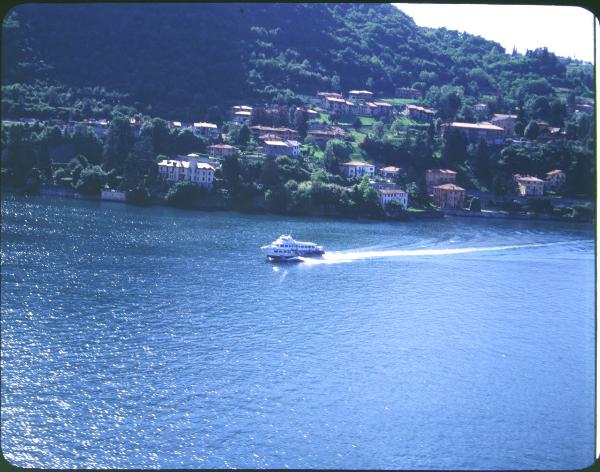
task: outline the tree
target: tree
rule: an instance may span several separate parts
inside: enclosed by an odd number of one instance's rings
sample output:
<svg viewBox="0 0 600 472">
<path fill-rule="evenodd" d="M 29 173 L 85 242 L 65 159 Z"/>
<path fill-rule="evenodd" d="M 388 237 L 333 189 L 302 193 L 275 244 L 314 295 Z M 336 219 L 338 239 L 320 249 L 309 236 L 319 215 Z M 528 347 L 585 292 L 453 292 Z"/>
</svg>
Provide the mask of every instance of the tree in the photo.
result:
<svg viewBox="0 0 600 472">
<path fill-rule="evenodd" d="M 385 125 L 382 123 L 378 121 L 379 122 L 375 122 L 372 126 L 372 134 L 376 137 L 382 140 L 385 134 Z"/>
<path fill-rule="evenodd" d="M 358 185 L 359 199 L 359 203 L 366 215 L 373 216 L 380 216 L 383 211 L 378 195 L 371 184 L 369 176 L 365 174 Z"/>
<path fill-rule="evenodd" d="M 42 175 L 40 171 L 36 168 L 32 168 L 30 172 L 25 181 L 24 189 L 25 193 L 33 195 L 38 194 L 41 186 L 42 180 Z"/>
<path fill-rule="evenodd" d="M 529 122 L 529 124 L 525 127 L 524 131 L 524 135 L 526 139 L 534 140 L 538 137 L 539 133 L 539 126 L 536 121 L 533 120 Z"/>
<path fill-rule="evenodd" d="M 205 194 L 204 190 L 189 181 L 180 181 L 170 188 L 166 196 L 166 201 L 169 206 L 186 209 L 194 208 L 204 195 Z"/>
<path fill-rule="evenodd" d="M 26 139 L 24 132 L 24 127 L 21 125 L 10 125 L 3 129 L 3 146 L 6 151 L 6 166 L 13 184 L 17 187 L 23 187 L 28 176 L 29 176 L 34 165 L 34 158 L 30 143 Z"/>
<path fill-rule="evenodd" d="M 438 107 L 438 112 L 441 117 L 446 119 L 450 119 L 454 118 L 461 107 L 462 103 L 461 97 L 459 95 L 456 90 L 452 89 L 448 90 L 442 88 L 440 95 Z"/>
<path fill-rule="evenodd" d="M 332 77 L 331 82 L 332 91 L 337 92 L 341 91 L 341 84 L 340 77 L 336 74 Z"/>
<path fill-rule="evenodd" d="M 228 155 L 223 159 L 221 167 L 221 173 L 226 187 L 232 190 L 237 189 L 240 183 L 240 175 L 241 171 L 239 161 L 237 155 Z"/>
<path fill-rule="evenodd" d="M 442 152 L 443 158 L 449 162 L 454 163 L 461 163 L 465 161 L 467 157 L 467 140 L 461 131 L 453 128 L 447 128 L 444 134 L 444 140 Z"/>
<path fill-rule="evenodd" d="M 280 182 L 279 175 L 279 169 L 273 156 L 267 156 L 264 161 L 262 165 L 260 174 L 259 181 L 264 187 L 268 189 L 276 186 Z"/>
<path fill-rule="evenodd" d="M 529 210 L 535 213 L 552 213 L 553 207 L 551 201 L 547 199 L 537 198 L 532 198 L 527 201 L 527 206 Z"/>
<path fill-rule="evenodd" d="M 479 198 L 477 197 L 473 197 L 470 201 L 469 206 L 469 210 L 472 212 L 481 212 L 481 203 Z"/>
<path fill-rule="evenodd" d="M 127 202 L 136 205 L 141 206 L 145 206 L 151 204 L 151 195 L 148 189 L 143 183 L 133 189 L 127 192 Z"/>
<path fill-rule="evenodd" d="M 250 130 L 247 124 L 244 123 L 240 128 L 239 131 L 236 142 L 236 144 L 243 146 L 247 145 L 250 139 Z"/>
<path fill-rule="evenodd" d="M 213 123 L 220 127 L 223 123 L 224 119 L 223 113 L 219 107 L 217 106 L 212 106 L 207 110 L 206 117 L 207 122 Z"/>
<path fill-rule="evenodd" d="M 326 145 L 324 153 L 324 164 L 327 171 L 335 174 L 339 173 L 339 165 L 342 163 L 347 161 L 352 151 L 352 147 L 350 144 L 340 140 L 329 140 Z"/>
<path fill-rule="evenodd" d="M 106 179 L 106 174 L 99 165 L 87 167 L 81 171 L 79 179 L 75 185 L 75 190 L 81 194 L 90 195 L 99 195 L 101 188 L 105 185 Z"/>
<path fill-rule="evenodd" d="M 521 137 L 522 137 L 524 133 L 525 127 L 524 123 L 521 121 L 517 121 L 515 124 L 513 131 L 516 136 Z"/>
<path fill-rule="evenodd" d="M 352 125 L 356 131 L 360 130 L 361 126 L 362 126 L 362 122 L 360 118 L 361 117 L 356 116 L 353 120 Z"/>
<path fill-rule="evenodd" d="M 122 169 L 125 160 L 130 152 L 132 143 L 131 134 L 131 128 L 128 119 L 121 116 L 112 119 L 108 129 L 105 141 L 103 153 L 103 165 L 108 170 L 114 168 L 118 170 Z"/>
<path fill-rule="evenodd" d="M 156 154 L 163 154 L 168 155 L 173 153 L 173 142 L 169 131 L 168 124 L 166 121 L 160 118 L 155 118 L 145 122 L 141 129 L 141 136 L 149 136 L 152 142 L 153 147 Z"/>
<path fill-rule="evenodd" d="M 49 155 L 48 145 L 44 140 L 40 145 L 39 152 L 37 158 L 37 167 L 45 178 L 50 178 L 52 174 L 51 165 L 52 167 L 52 162 Z"/>
<path fill-rule="evenodd" d="M 195 135 L 191 129 L 187 128 L 174 133 L 173 139 L 174 137 L 175 150 L 177 154 L 185 155 L 192 152 L 197 151 L 202 152 L 205 148 L 205 144 L 203 140 Z"/>
<path fill-rule="evenodd" d="M 100 164 L 102 160 L 103 146 L 101 141 L 91 128 L 85 124 L 79 123 L 75 127 L 71 140 L 73 144 L 75 154 L 81 154 L 87 156 L 90 161 L 95 164 Z"/>
<path fill-rule="evenodd" d="M 307 121 L 308 121 L 307 113 L 301 109 L 297 109 L 294 113 L 294 125 L 300 136 L 303 140 L 306 136 L 308 131 L 308 125 Z"/>
</svg>

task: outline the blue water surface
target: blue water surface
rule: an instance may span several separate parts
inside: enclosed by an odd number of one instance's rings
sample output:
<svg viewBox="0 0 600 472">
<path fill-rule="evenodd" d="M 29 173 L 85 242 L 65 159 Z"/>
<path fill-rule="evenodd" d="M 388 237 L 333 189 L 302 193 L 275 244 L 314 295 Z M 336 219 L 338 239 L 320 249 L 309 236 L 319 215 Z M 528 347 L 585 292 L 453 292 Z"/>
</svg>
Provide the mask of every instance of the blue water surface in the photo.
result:
<svg viewBox="0 0 600 472">
<path fill-rule="evenodd" d="M 359 222 L 215 212 L 189 212 L 163 208 L 137 208 L 119 204 L 2 195 L 1 289 L 2 341 L 1 442 L 4 458 L 21 467 L 62 468 L 288 468 L 451 469 L 574 469 L 592 464 L 594 451 L 594 289 L 594 228 L 572 223 L 448 218 L 442 221 L 402 222 Z M 327 251 L 325 259 L 293 265 L 267 264 L 258 247 L 289 231 L 298 239 L 322 243 Z"/>
</svg>

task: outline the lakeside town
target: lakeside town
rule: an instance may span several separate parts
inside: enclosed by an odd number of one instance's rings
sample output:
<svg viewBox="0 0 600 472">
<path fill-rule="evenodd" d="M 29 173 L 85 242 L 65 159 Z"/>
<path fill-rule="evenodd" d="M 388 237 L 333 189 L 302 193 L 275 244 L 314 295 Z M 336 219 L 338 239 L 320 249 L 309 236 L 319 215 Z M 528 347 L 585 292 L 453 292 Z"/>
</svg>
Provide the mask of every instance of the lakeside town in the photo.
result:
<svg viewBox="0 0 600 472">
<path fill-rule="evenodd" d="M 215 113 L 218 122 L 199 121 L 195 122 L 169 121 L 138 115 L 114 119 L 44 120 L 29 118 L 3 121 L 3 127 L 23 126 L 35 131 L 50 127 L 57 143 L 63 138 L 91 132 L 105 146 L 125 131 L 130 135 L 121 139 L 139 141 L 145 136 L 157 135 L 161 126 L 165 132 L 188 137 L 187 153 L 152 156 L 152 169 L 147 167 L 139 172 L 144 182 L 144 193 L 132 191 L 123 178 L 109 178 L 101 168 L 94 169 L 100 178 L 88 169 L 90 184 L 75 187 L 77 176 L 81 177 L 83 168 L 90 166 L 87 157 L 75 156 L 69 146 L 57 146 L 52 156 L 46 155 L 46 170 L 29 181 L 30 193 L 137 203 L 165 203 L 179 190 L 174 206 L 228 209 L 227 198 L 231 188 L 227 173 L 244 162 L 261 169 L 257 181 L 264 177 L 265 162 L 301 167 L 305 161 L 324 161 L 323 183 L 329 181 L 327 174 L 335 176 L 335 183 L 349 189 L 360 185 L 367 205 L 372 206 L 367 214 L 344 213 L 339 216 L 365 216 L 400 219 L 451 215 L 460 216 L 569 218 L 590 219 L 593 213 L 592 201 L 565 196 L 564 189 L 569 174 L 562 168 L 549 168 L 536 175 L 512 173 L 510 182 L 501 193 L 462 186 L 460 166 L 426 168 L 418 175 L 402 167 L 366 159 L 359 146 L 367 139 L 392 135 L 407 142 L 416 132 L 426 134 L 432 143 L 436 140 L 446 146 L 450 140 L 488 152 L 508 146 L 533 149 L 537 146 L 563 142 L 567 139 L 567 131 L 542 120 L 531 120 L 525 128 L 518 109 L 510 113 L 494 113 L 486 103 L 475 103 L 473 109 L 480 120 L 469 122 L 440 120 L 436 110 L 423 106 L 421 91 L 413 88 L 398 88 L 394 97 L 378 97 L 370 90 L 350 90 L 346 96 L 337 92 L 318 92 L 302 105 L 294 107 L 234 105 L 224 114 Z M 246 210 L 285 212 L 286 208 L 269 207 L 268 198 L 253 198 Z M 594 104 L 588 102 L 571 104 L 567 114 L 593 116 Z M 10 183 L 5 167 L 10 167 L 9 148 L 2 152 L 3 181 Z M 334 211 L 322 213 L 327 216 L 337 216 Z"/>
</svg>

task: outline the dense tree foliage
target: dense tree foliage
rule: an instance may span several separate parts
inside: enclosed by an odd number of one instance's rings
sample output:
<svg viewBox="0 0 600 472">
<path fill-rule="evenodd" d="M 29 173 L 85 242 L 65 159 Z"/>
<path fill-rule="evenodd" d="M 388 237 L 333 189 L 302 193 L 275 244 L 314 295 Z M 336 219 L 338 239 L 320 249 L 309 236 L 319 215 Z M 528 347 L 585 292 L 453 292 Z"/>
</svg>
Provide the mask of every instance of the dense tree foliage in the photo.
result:
<svg viewBox="0 0 600 472">
<path fill-rule="evenodd" d="M 595 190 L 595 117 L 573 111 L 577 103 L 594 96 L 593 65 L 555 56 L 546 49 L 507 54 L 500 45 L 477 36 L 440 29 L 421 28 L 392 5 L 370 4 L 87 4 L 31 4 L 18 6 L 5 17 L 3 25 L 2 118 L 37 118 L 45 121 L 29 125 L 5 122 L 2 131 L 2 183 L 35 194 L 46 182 L 94 196 L 104 185 L 126 191 L 130 202 L 145 204 L 166 192 L 169 205 L 194 208 L 217 196 L 239 210 L 264 208 L 272 212 L 377 217 L 383 214 L 377 195 L 368 179 L 346 179 L 340 171 L 342 162 L 357 160 L 403 168 L 396 182 L 408 191 L 411 205 L 428 209 L 430 202 L 424 178 L 426 168 L 448 167 L 458 172 L 457 183 L 465 188 L 507 194 L 514 190 L 513 173 L 542 175 L 555 167 L 568 173 L 561 194 L 591 199 Z M 378 96 L 392 97 L 397 87 L 412 87 L 423 91 L 422 103 L 437 110 L 432 123 L 419 123 L 399 114 L 378 120 L 330 114 L 327 121 L 347 128 L 348 140 L 330 140 L 323 150 L 309 136 L 300 156 L 261 157 L 255 152 L 260 144 L 247 125 L 228 124 L 230 105 L 243 104 L 255 106 L 250 125 L 282 126 L 296 129 L 301 139 L 306 138 L 310 125 L 306 98 L 321 90 L 346 91 L 353 88 L 370 88 Z M 157 162 L 171 155 L 206 151 L 207 142 L 188 128 L 182 129 L 167 120 L 212 122 L 223 127 L 217 141 L 241 146 L 243 154 L 222 159 L 211 195 L 181 181 L 171 187 L 157 176 Z M 454 120 L 472 122 L 490 120 L 492 113 L 516 113 L 515 135 L 526 139 L 503 146 L 473 143 L 451 128 L 442 135 L 443 123 Z M 111 120 L 107 129 L 82 120 L 94 118 Z M 534 202 L 529 211 L 550 213 L 556 210 Z M 561 127 L 565 134 L 549 139 L 548 127 Z M 480 200 L 470 201 L 471 210 L 478 211 Z M 143 117 L 141 130 L 131 126 Z M 79 121 L 75 127 L 62 121 Z M 586 208 L 574 213 L 585 216 Z"/>
<path fill-rule="evenodd" d="M 394 6 L 387 4 L 257 4 L 250 4 L 85 4 L 25 4 L 13 9 L 4 20 L 2 61 L 4 90 L 3 112 L 23 116 L 106 116 L 115 110 L 125 114 L 122 107 L 172 119 L 196 119 L 202 116 L 221 125 L 224 104 L 250 100 L 262 100 L 283 104 L 299 104 L 297 94 L 313 94 L 318 90 L 343 90 L 368 87 L 381 94 L 391 95 L 397 87 L 414 86 L 428 92 L 428 102 L 440 107 L 445 118 L 458 114 L 465 97 L 493 99 L 495 111 L 501 111 L 517 101 L 555 94 L 558 88 L 571 89 L 577 96 L 591 96 L 594 87 L 592 65 L 556 56 L 544 48 L 522 54 L 507 54 L 499 44 L 476 36 L 449 30 L 421 28 Z M 540 114 L 552 116 L 552 102 L 549 110 L 541 103 Z"/>
</svg>

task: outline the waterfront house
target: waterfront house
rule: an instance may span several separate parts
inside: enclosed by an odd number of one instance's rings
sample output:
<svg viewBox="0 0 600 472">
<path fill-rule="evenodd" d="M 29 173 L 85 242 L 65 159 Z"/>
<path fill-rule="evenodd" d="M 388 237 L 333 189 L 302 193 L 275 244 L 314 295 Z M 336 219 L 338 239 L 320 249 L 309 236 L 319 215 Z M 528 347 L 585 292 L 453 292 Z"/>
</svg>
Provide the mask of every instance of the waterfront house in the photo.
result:
<svg viewBox="0 0 600 472">
<path fill-rule="evenodd" d="M 219 157 L 225 157 L 231 155 L 237 155 L 241 151 L 237 147 L 226 144 L 216 144 L 207 147 L 209 155 Z"/>
<path fill-rule="evenodd" d="M 168 128 L 182 129 L 183 125 L 182 126 L 182 122 L 178 121 L 172 121 L 168 122 Z"/>
<path fill-rule="evenodd" d="M 490 121 L 491 124 L 502 127 L 505 131 L 505 135 L 509 136 L 513 134 L 515 124 L 518 116 L 513 114 L 497 114 L 499 113 L 493 115 Z"/>
<path fill-rule="evenodd" d="M 432 121 L 435 114 L 435 111 L 431 109 L 416 105 L 407 105 L 404 114 L 410 118 L 416 121 Z"/>
<path fill-rule="evenodd" d="M 367 175 L 373 178 L 375 171 L 374 165 L 363 162 L 357 161 L 351 161 L 341 164 L 342 171 L 345 176 L 349 178 L 358 178 Z"/>
<path fill-rule="evenodd" d="M 443 134 L 445 134 L 448 129 L 454 129 L 459 131 L 470 143 L 477 144 L 482 137 L 485 140 L 487 144 L 504 144 L 506 131 L 504 128 L 490 123 L 477 123 L 455 122 L 442 125 Z"/>
<path fill-rule="evenodd" d="M 350 99 L 363 100 L 371 100 L 374 94 L 370 91 L 364 90 L 351 90 L 347 93 Z"/>
<path fill-rule="evenodd" d="M 159 176 L 163 179 L 170 182 L 189 181 L 203 188 L 212 189 L 214 178 L 214 167 L 204 162 L 199 162 L 199 160 L 192 155 L 186 156 L 179 156 L 175 159 L 167 159 L 163 160 L 158 163 L 159 172 Z"/>
<path fill-rule="evenodd" d="M 379 168 L 379 173 L 383 178 L 388 179 L 393 179 L 397 178 L 401 171 L 401 168 L 400 168 L 393 166 L 388 166 L 380 169 Z"/>
<path fill-rule="evenodd" d="M 446 184 L 454 184 L 456 181 L 456 177 L 457 173 L 455 171 L 448 169 L 427 169 L 425 175 L 426 186 L 429 193 L 432 192 L 433 187 L 436 186 Z"/>
<path fill-rule="evenodd" d="M 408 206 L 408 196 L 407 192 L 399 188 L 389 188 L 387 189 L 381 189 L 377 190 L 382 208 L 386 209 L 387 206 L 392 202 L 396 202 L 400 204 L 402 208 L 406 210 Z"/>
<path fill-rule="evenodd" d="M 544 190 L 544 181 L 536 177 L 530 176 L 522 176 L 517 173 L 514 177 L 515 182 L 516 181 L 518 193 L 522 196 L 543 196 Z"/>
<path fill-rule="evenodd" d="M 456 185 L 451 183 L 435 186 L 433 188 L 433 201 L 435 205 L 441 208 L 463 208 L 464 205 L 465 189 Z"/>
<path fill-rule="evenodd" d="M 566 181 L 566 174 L 562 170 L 558 169 L 554 169 L 546 173 L 545 182 L 545 188 L 554 190 L 563 186 Z"/>
<path fill-rule="evenodd" d="M 194 122 L 193 125 L 193 131 L 196 136 L 199 136 L 205 139 L 217 139 L 219 135 L 219 130 L 217 125 L 213 123 L 203 122 Z"/>
<path fill-rule="evenodd" d="M 274 155 L 272 156 L 284 155 L 292 157 L 300 155 L 300 142 L 293 140 L 280 141 L 282 140 L 266 140 L 263 147 L 263 151 L 265 155 Z"/>
</svg>

